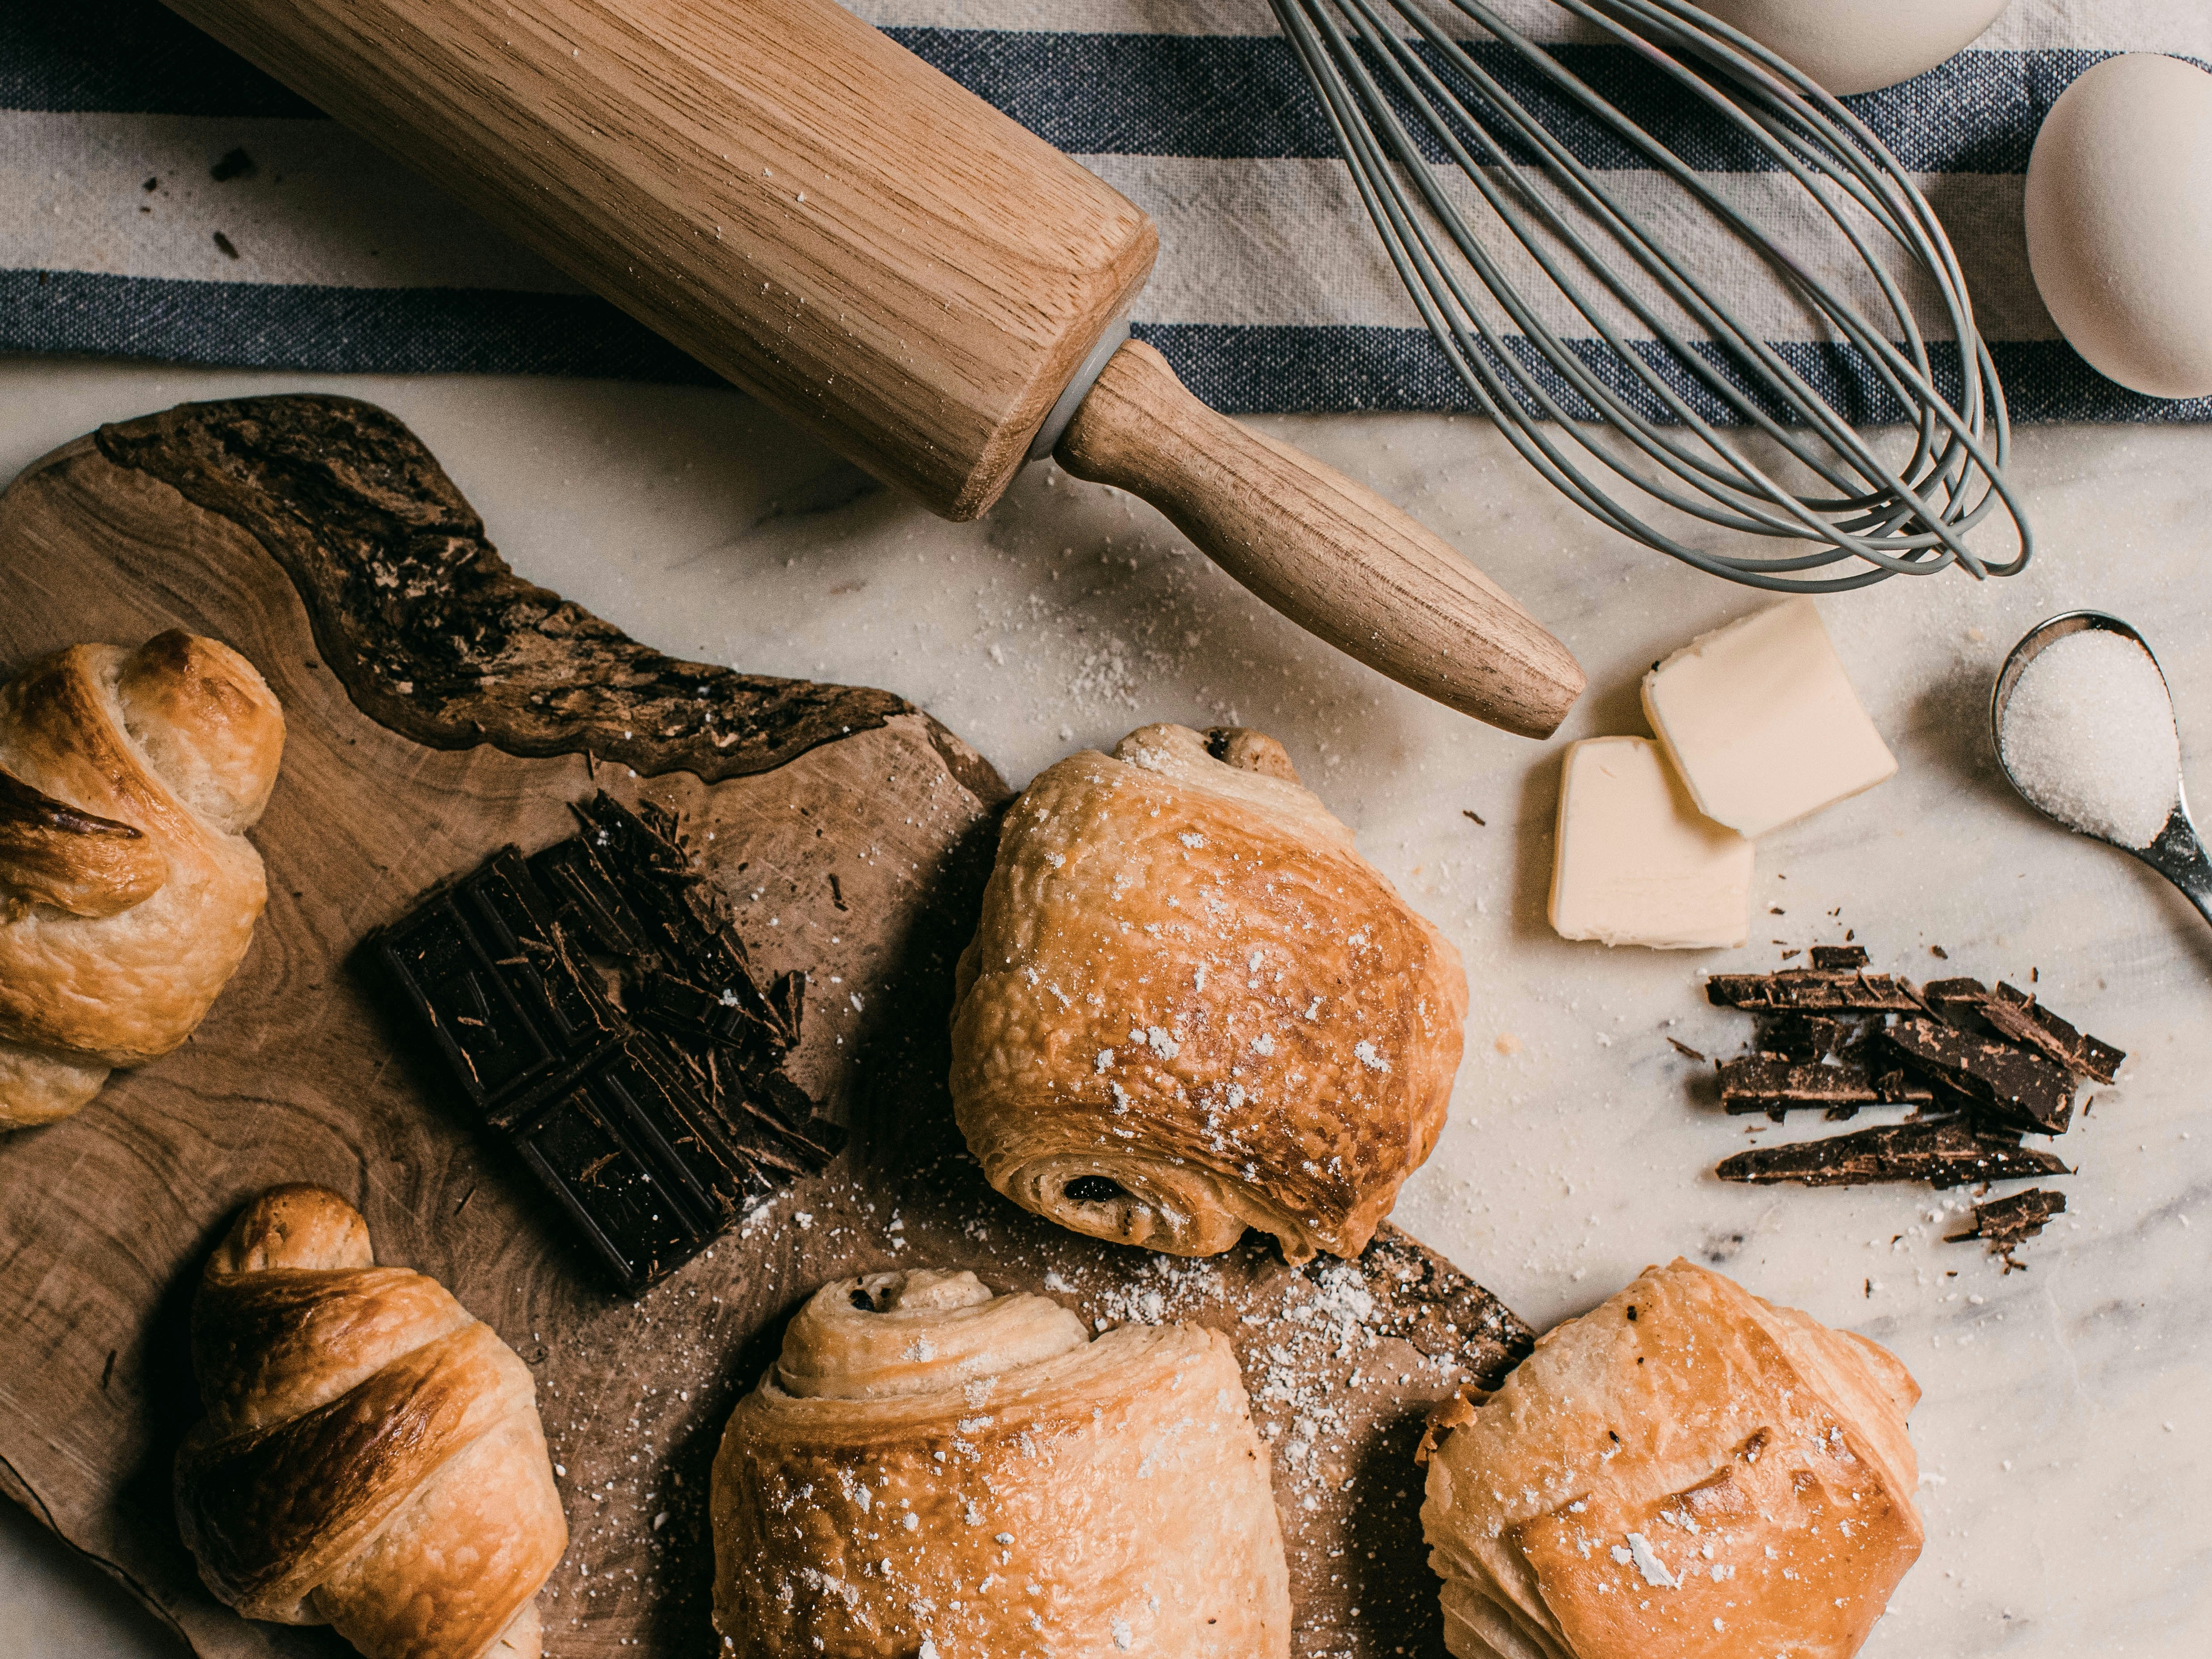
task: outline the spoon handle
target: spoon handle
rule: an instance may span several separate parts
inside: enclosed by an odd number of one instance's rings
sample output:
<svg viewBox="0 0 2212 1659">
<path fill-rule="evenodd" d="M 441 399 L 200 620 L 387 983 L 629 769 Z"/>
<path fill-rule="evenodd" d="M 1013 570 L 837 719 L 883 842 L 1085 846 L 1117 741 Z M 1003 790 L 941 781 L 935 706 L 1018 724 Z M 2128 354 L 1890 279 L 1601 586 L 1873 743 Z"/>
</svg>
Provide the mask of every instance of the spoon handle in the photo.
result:
<svg viewBox="0 0 2212 1659">
<path fill-rule="evenodd" d="M 2136 854 L 2171 882 L 2191 902 L 2209 922 L 2212 922 L 2212 863 L 2185 808 L 2179 806 L 2154 844 Z"/>
</svg>

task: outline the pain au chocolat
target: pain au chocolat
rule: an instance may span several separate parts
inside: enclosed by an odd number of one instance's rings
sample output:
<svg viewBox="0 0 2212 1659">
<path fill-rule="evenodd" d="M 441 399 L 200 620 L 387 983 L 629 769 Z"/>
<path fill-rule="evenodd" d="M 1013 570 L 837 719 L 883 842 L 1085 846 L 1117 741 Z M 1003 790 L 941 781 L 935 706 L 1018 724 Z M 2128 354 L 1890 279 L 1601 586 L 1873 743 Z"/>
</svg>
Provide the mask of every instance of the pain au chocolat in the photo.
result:
<svg viewBox="0 0 2212 1659">
<path fill-rule="evenodd" d="M 714 1465 L 710 1504 L 716 1548 L 716 1621 L 727 1659 L 916 1659 L 1055 1655 L 1078 1659 L 1149 1654 L 1182 1659 L 1289 1659 L 1291 1632 L 1287 1571 L 1268 1472 L 1234 1353 L 1223 1334 L 1194 1325 L 1125 1326 L 1093 1339 L 1079 1318 L 1045 1296 L 993 1291 L 969 1273 L 917 1269 L 834 1281 L 811 1297 L 787 1329 L 779 1360 L 733 1412 Z"/>
<path fill-rule="evenodd" d="M 1468 988 L 1456 951 L 1353 848 L 1352 835 L 1299 781 L 1279 743 L 1255 732 L 1159 726 L 1133 731 L 1109 755 L 1085 750 L 1042 773 L 1007 812 L 978 931 L 958 965 L 951 1086 L 958 1122 L 992 1185 L 1028 1209 L 1091 1236 L 1188 1256 L 1220 1253 L 1254 1227 L 1275 1236 L 1290 1261 L 1360 1252 L 1437 1139 L 1460 1056 Z"/>
</svg>

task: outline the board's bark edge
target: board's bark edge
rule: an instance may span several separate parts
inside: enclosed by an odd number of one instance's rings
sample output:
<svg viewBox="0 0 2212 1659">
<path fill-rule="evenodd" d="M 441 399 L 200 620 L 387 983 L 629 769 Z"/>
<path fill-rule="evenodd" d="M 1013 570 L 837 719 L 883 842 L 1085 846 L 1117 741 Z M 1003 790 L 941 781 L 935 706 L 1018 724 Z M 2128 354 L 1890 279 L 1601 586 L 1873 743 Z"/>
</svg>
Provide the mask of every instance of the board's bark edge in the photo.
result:
<svg viewBox="0 0 2212 1659">
<path fill-rule="evenodd" d="M 294 394 L 196 404 L 100 428 L 93 440 L 108 461 L 155 477 L 252 536 L 288 574 L 306 606 L 319 649 L 357 707 L 386 727 L 432 748 L 464 749 L 485 742 L 517 757 L 584 753 L 650 775 L 687 769 L 708 782 L 770 771 L 811 749 L 914 709 L 889 691 L 759 676 L 672 658 L 639 643 L 583 609 L 515 575 L 485 535 L 483 522 L 425 447 L 394 415 L 367 402 L 331 395 Z M 1004 785 L 981 757 L 954 771 L 981 799 L 1004 798 Z"/>
</svg>

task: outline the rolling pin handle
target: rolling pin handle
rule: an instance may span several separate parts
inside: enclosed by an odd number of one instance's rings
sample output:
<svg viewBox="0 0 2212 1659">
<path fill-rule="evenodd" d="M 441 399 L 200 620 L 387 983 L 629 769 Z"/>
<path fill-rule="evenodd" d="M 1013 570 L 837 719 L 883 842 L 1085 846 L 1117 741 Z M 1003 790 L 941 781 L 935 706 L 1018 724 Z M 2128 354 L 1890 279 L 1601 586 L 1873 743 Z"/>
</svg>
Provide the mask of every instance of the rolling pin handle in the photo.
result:
<svg viewBox="0 0 2212 1659">
<path fill-rule="evenodd" d="M 1157 349 L 1134 340 L 1113 351 L 1056 444 L 1056 459 L 1073 476 L 1127 489 L 1152 503 L 1230 574 L 1290 619 L 1401 684 L 1480 720 L 1523 736 L 1548 737 L 1582 693 L 1585 678 L 1571 653 L 1520 606 L 1433 533 L 1378 495 L 1293 448 L 1221 416 L 1193 397 Z"/>
</svg>

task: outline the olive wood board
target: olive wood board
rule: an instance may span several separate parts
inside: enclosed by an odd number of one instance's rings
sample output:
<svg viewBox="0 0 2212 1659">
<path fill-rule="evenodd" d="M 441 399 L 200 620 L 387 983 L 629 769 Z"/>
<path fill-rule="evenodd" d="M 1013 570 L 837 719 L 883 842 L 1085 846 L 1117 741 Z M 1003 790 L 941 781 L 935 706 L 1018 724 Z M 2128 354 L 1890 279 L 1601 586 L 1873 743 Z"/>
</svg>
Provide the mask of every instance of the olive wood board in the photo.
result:
<svg viewBox="0 0 2212 1659">
<path fill-rule="evenodd" d="M 349 1650 L 327 1630 L 243 1621 L 203 1589 L 171 1517 L 169 1466 L 198 1408 L 185 1347 L 191 1294 L 204 1256 L 242 1203 L 272 1183 L 318 1182 L 362 1209 L 380 1259 L 434 1274 L 532 1364 L 573 1538 L 541 1601 L 554 1656 L 711 1653 L 706 1473 L 731 1404 L 762 1372 L 797 1301 L 826 1279 L 898 1265 L 970 1267 L 994 1284 L 1053 1294 L 1094 1322 L 1194 1318 L 1235 1339 L 1273 1459 L 1303 1658 L 1443 1654 L 1435 1589 L 1419 1538 L 1413 1448 L 1428 1408 L 1466 1382 L 1493 1382 L 1528 1346 L 1528 1330 L 1486 1291 L 1402 1233 L 1389 1229 L 1358 1262 L 1286 1267 L 1270 1242 L 1193 1263 L 1085 1239 L 1030 1216 L 989 1190 L 957 1137 L 945 1088 L 951 963 L 972 927 L 1007 789 L 987 762 L 931 717 L 890 693 L 766 678 L 668 659 L 510 572 L 435 459 L 386 411 L 342 398 L 282 397 L 194 405 L 102 428 L 34 464 L 0 499 L 0 677 L 82 640 L 133 644 L 172 626 L 222 638 L 256 663 L 285 706 L 289 732 L 281 782 L 254 837 L 269 865 L 270 902 L 244 964 L 192 1041 L 109 1087 L 75 1118 L 0 1140 L 0 1487 L 131 1589 L 203 1656 L 334 1655 Z M 670 806 L 727 893 L 757 963 L 810 975 L 805 1035 L 792 1069 L 854 1132 L 843 1158 L 634 1303 L 617 1297 L 511 1150 L 467 1119 L 360 944 L 428 889 L 511 842 L 532 851 L 573 831 L 569 806 L 599 787 Z"/>
</svg>

